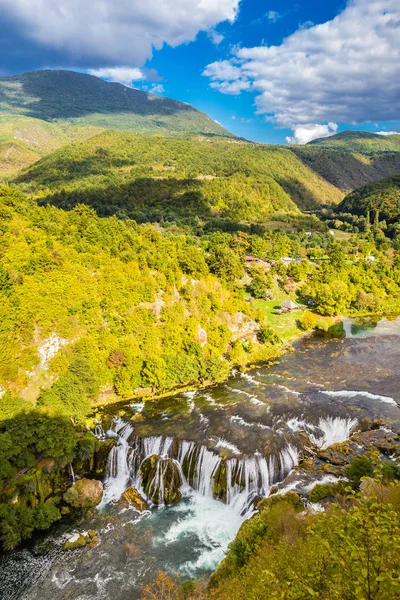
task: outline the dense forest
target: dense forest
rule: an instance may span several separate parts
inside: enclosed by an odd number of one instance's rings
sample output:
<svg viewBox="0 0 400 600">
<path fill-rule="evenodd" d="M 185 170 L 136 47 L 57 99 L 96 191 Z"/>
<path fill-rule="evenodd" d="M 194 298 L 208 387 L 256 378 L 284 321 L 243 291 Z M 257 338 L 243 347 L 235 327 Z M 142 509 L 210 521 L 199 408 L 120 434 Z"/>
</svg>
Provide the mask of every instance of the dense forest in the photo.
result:
<svg viewBox="0 0 400 600">
<path fill-rule="evenodd" d="M 385 135 L 372 133 L 363 131 L 345 131 L 325 138 L 320 138 L 309 142 L 309 146 L 316 146 L 320 147 L 342 149 L 363 154 L 379 152 L 398 152 L 400 149 L 400 134 Z"/>
<path fill-rule="evenodd" d="M 176 139 L 152 138 L 108 131 L 82 143 L 66 147 L 43 159 L 18 176 L 15 181 L 37 197 L 66 208 L 81 201 L 93 205 L 101 215 L 123 211 L 137 219 L 141 211 L 154 212 L 158 220 L 165 214 L 170 218 L 176 213 L 180 216 L 226 216 L 232 220 L 264 221 L 273 214 L 315 207 L 321 197 L 327 203 L 337 203 L 343 195 L 325 180 L 317 176 L 287 149 L 280 147 L 269 147 L 235 141 L 210 139 Z"/>
</svg>

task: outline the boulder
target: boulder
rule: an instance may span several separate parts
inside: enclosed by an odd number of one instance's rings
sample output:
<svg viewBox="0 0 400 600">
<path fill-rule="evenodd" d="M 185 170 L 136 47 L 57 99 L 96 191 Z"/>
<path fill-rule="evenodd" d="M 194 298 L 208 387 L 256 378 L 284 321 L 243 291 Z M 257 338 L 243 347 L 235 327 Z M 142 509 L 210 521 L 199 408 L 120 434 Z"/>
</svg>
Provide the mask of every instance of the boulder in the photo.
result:
<svg viewBox="0 0 400 600">
<path fill-rule="evenodd" d="M 132 506 L 136 509 L 141 512 L 149 509 L 148 505 L 139 492 L 134 488 L 130 487 L 124 492 L 122 496 L 124 500 L 125 500 Z"/>
<path fill-rule="evenodd" d="M 73 550 L 82 548 L 86 546 L 92 548 L 98 543 L 98 539 L 97 534 L 94 530 L 90 530 L 87 532 L 83 532 L 80 534 L 75 534 L 68 539 L 64 544 L 63 549 L 66 550 Z"/>
<path fill-rule="evenodd" d="M 162 458 L 157 455 L 152 455 L 143 461 L 140 468 L 140 475 L 142 479 L 142 483 L 143 489 L 148 499 L 155 504 L 177 504 L 181 499 L 180 487 L 182 483 L 181 476 L 178 468 L 173 459 L 169 458 Z"/>
<path fill-rule="evenodd" d="M 94 471 L 98 476 L 105 477 L 109 453 L 116 443 L 116 439 L 112 438 L 108 438 L 102 441 L 98 441 L 94 456 Z"/>
<path fill-rule="evenodd" d="M 63 497 L 65 502 L 76 509 L 87 509 L 95 507 L 101 502 L 103 494 L 103 486 L 102 482 L 97 480 L 83 479 L 79 480 L 66 491 Z"/>
</svg>

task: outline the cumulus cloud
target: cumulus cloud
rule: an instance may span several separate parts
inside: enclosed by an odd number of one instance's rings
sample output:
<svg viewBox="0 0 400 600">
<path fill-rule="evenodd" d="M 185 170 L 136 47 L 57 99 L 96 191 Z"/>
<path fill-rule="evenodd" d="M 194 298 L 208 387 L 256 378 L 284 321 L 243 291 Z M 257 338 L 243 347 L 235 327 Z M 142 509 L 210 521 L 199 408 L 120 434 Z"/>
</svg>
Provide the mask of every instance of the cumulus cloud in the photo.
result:
<svg viewBox="0 0 400 600">
<path fill-rule="evenodd" d="M 395 135 L 399 135 L 399 132 L 397 131 L 380 131 L 375 133 L 378 135 L 386 136 Z"/>
<path fill-rule="evenodd" d="M 150 92 L 153 94 L 163 94 L 165 90 L 164 91 L 164 86 L 161 84 L 155 84 L 157 85 L 153 85 L 150 89 Z"/>
<path fill-rule="evenodd" d="M 279 126 L 292 128 L 295 132 L 293 137 L 303 141 L 308 134 L 298 128 L 311 132 L 310 124 L 339 122 L 346 123 L 360 123 L 368 121 L 395 121 L 400 119 L 400 4 L 398 0 L 350 0 L 344 10 L 332 20 L 319 25 L 301 27 L 278 46 L 261 46 L 249 48 L 236 48 L 230 59 L 212 63 L 205 68 L 204 75 L 210 78 L 212 87 L 226 94 L 237 94 L 244 90 L 255 93 L 257 112 L 264 115 Z"/>
<path fill-rule="evenodd" d="M 276 11 L 270 10 L 265 14 L 265 18 L 269 21 L 275 23 L 278 19 L 282 17 L 282 15 Z"/>
<path fill-rule="evenodd" d="M 223 41 L 224 37 L 224 36 L 215 30 L 213 29 L 211 29 L 208 34 L 211 41 L 214 45 L 218 45 Z"/>
<path fill-rule="evenodd" d="M 293 131 L 293 136 L 286 137 L 286 142 L 289 144 L 294 144 L 303 145 L 315 139 L 328 137 L 333 135 L 337 132 L 338 126 L 336 123 L 330 123 L 326 125 L 320 124 L 308 124 L 295 127 Z"/>
<path fill-rule="evenodd" d="M 109 81 L 122 83 L 122 84 L 127 86 L 131 86 L 133 82 L 142 80 L 147 78 L 144 74 L 139 68 L 120 67 L 111 68 L 89 69 L 88 73 L 97 77 L 109 80 Z"/>
<path fill-rule="evenodd" d="M 102 59 L 109 64 L 128 64 L 139 66 L 143 64 L 151 57 L 153 49 L 159 49 L 166 43 L 173 47 L 194 40 L 199 31 L 210 31 L 219 23 L 225 21 L 233 22 L 236 17 L 240 0 L 149 0 L 71 0 L 0 0 L 3 16 L 13 19 L 16 23 L 22 25 L 21 32 L 42 45 L 69 52 L 72 56 L 76 55 L 91 58 Z"/>
</svg>

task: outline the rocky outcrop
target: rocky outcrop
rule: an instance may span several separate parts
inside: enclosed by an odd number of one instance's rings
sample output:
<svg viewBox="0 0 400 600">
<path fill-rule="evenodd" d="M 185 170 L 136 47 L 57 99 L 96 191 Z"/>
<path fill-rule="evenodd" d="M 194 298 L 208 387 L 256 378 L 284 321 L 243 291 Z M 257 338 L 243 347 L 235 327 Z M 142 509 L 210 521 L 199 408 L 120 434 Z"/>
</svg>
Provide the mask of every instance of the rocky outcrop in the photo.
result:
<svg viewBox="0 0 400 600">
<path fill-rule="evenodd" d="M 126 500 L 129 504 L 135 508 L 140 512 L 150 509 L 147 503 L 143 498 L 139 492 L 134 488 L 130 487 L 124 492 L 122 496 L 124 500 Z"/>
<path fill-rule="evenodd" d="M 173 459 L 169 458 L 162 458 L 157 455 L 152 455 L 144 460 L 140 468 L 140 474 L 142 481 L 142 486 L 147 498 L 154 504 L 177 504 L 181 499 L 180 487 L 182 483 L 181 476 L 178 468 Z"/>
<path fill-rule="evenodd" d="M 97 534 L 94 530 L 88 530 L 90 531 L 75 534 L 70 537 L 64 544 L 63 549 L 68 551 L 82 548 L 86 546 L 93 548 L 97 544 L 99 540 Z"/>
<path fill-rule="evenodd" d="M 102 482 L 97 480 L 83 479 L 79 480 L 66 491 L 63 497 L 65 502 L 75 509 L 87 509 L 95 507 L 101 502 L 103 494 L 103 486 Z"/>
</svg>

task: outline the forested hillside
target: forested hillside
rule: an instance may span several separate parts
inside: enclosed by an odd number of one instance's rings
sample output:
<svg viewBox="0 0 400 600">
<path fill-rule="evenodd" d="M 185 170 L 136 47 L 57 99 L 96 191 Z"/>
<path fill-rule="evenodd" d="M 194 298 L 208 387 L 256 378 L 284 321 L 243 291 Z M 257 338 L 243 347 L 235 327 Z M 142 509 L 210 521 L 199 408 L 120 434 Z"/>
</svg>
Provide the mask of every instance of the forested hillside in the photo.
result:
<svg viewBox="0 0 400 600">
<path fill-rule="evenodd" d="M 253 300 L 266 298 L 266 294 L 312 300 L 317 313 L 324 315 L 395 310 L 400 301 L 399 262 L 382 254 L 378 264 L 370 264 L 358 257 L 377 251 L 373 239 L 355 239 L 343 244 L 334 243 L 328 231 L 311 235 L 274 232 L 252 234 L 239 231 L 231 234 L 216 232 L 197 237 L 186 234 L 175 226 L 166 229 L 115 218 L 100 218 L 84 204 L 66 212 L 52 206 L 40 207 L 14 190 L 2 187 L 0 197 L 2 239 L 0 281 L 0 375 L 2 411 L 21 410 L 18 396 L 33 407 L 36 402 L 81 420 L 87 415 L 100 389 L 114 389 L 121 397 L 131 397 L 136 389 L 147 388 L 161 390 L 202 380 L 217 380 L 226 376 L 232 366 L 265 359 L 279 352 L 283 331 L 269 329 L 267 315 Z M 268 272 L 256 265 L 245 272 L 245 256 L 249 253 L 276 264 Z M 313 257 L 285 267 L 278 259 L 286 256 Z M 308 329 L 317 325 L 318 317 L 314 315 L 298 326 Z M 291 335 L 299 331 L 292 324 Z M 87 392 L 84 382 L 91 382 Z"/>
<path fill-rule="evenodd" d="M 400 151 L 363 152 L 333 146 L 315 145 L 290 147 L 295 155 L 310 169 L 334 186 L 343 193 L 347 193 L 357 188 L 377 180 L 400 173 Z"/>
<path fill-rule="evenodd" d="M 357 189 L 346 197 L 339 206 L 338 210 L 343 213 L 349 213 L 365 217 L 368 215 L 379 222 L 385 220 L 388 224 L 398 223 L 400 219 L 400 176 L 390 178 L 375 182 Z"/>
<path fill-rule="evenodd" d="M 239 221 L 263 222 L 276 213 L 298 212 L 298 208 L 309 209 L 317 206 L 322 199 L 327 203 L 338 203 L 343 194 L 304 165 L 290 150 L 283 147 L 264 146 L 242 142 L 207 138 L 175 139 L 155 138 L 115 132 L 105 132 L 85 142 L 68 146 L 41 160 L 15 179 L 28 192 L 47 202 L 68 208 L 82 202 L 94 207 L 100 215 L 116 214 L 128 216 L 142 221 L 181 217 L 224 217 Z"/>
<path fill-rule="evenodd" d="M 0 115 L 0 177 L 9 176 L 28 166 L 41 158 L 63 146 L 78 141 L 84 140 L 99 133 L 101 129 L 94 126 L 77 126 L 66 123 L 51 123 L 38 119 L 17 115 Z"/>
<path fill-rule="evenodd" d="M 361 131 L 350 131 L 342 132 L 326 138 L 319 138 L 310 142 L 307 146 L 316 146 L 320 147 L 340 149 L 363 154 L 378 152 L 387 152 L 400 151 L 400 134 L 386 135 L 382 135 Z"/>
<path fill-rule="evenodd" d="M 66 122 L 78 125 L 89 125 L 103 128 L 172 135 L 185 133 L 224 136 L 232 135 L 208 116 L 187 104 L 130 88 L 117 83 L 110 83 L 90 75 L 71 71 L 55 70 L 31 72 L 9 77 L 0 77 L 0 114 L 19 114 L 50 122 Z"/>
</svg>

